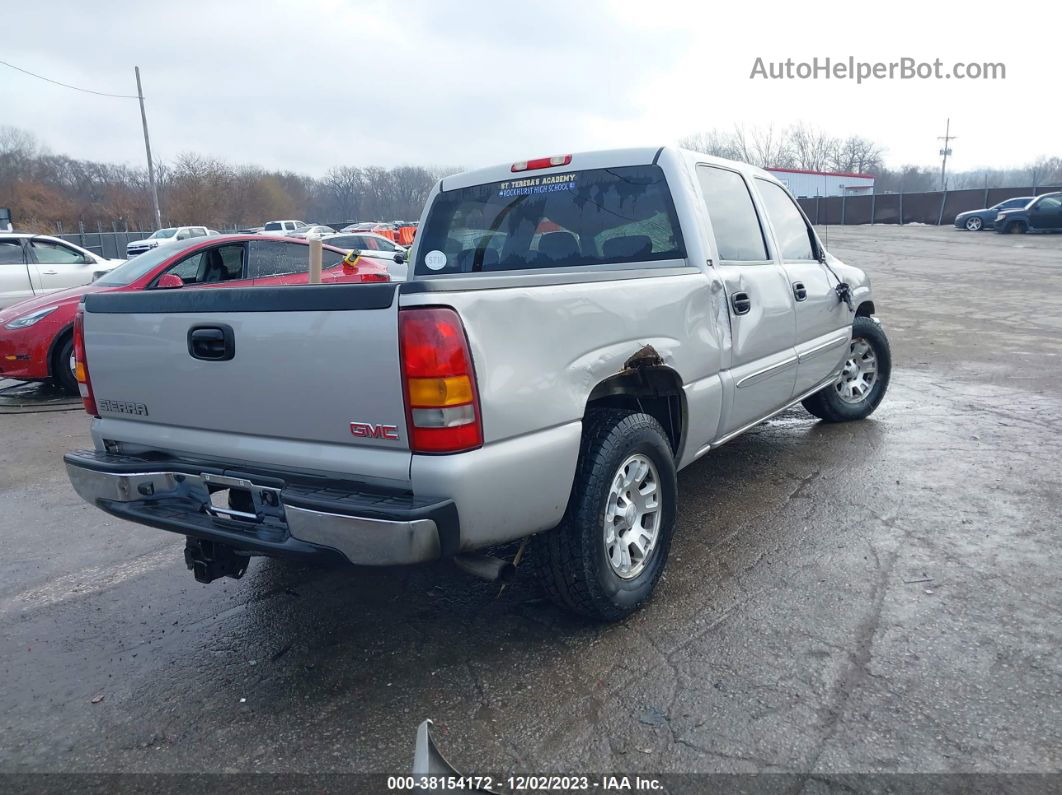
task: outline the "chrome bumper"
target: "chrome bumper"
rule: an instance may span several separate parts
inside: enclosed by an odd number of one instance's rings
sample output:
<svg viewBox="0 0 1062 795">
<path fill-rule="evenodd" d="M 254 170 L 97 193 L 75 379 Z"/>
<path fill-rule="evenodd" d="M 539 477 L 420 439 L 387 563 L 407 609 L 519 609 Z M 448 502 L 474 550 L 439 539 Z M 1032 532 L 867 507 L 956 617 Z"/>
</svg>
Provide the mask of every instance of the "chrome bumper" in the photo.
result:
<svg viewBox="0 0 1062 795">
<path fill-rule="evenodd" d="M 399 498 L 382 498 L 377 495 L 339 494 L 322 500 L 320 489 L 289 487 L 270 476 L 261 479 L 271 485 L 255 482 L 254 476 L 235 476 L 221 472 L 193 472 L 185 465 L 179 471 L 159 468 L 159 462 L 142 462 L 151 465 L 138 472 L 135 460 L 98 453 L 71 453 L 63 457 L 72 486 L 85 501 L 121 518 L 274 556 L 307 557 L 315 550 L 339 552 L 350 563 L 362 565 L 400 565 L 437 559 L 444 553 L 453 554 L 445 540 L 456 534 L 456 510 L 450 502 L 403 504 Z M 242 511 L 211 504 L 211 491 L 233 487 L 249 493 L 255 511 Z M 374 515 L 357 515 L 364 505 L 372 506 Z M 388 509 L 403 516 L 386 516 Z"/>
</svg>

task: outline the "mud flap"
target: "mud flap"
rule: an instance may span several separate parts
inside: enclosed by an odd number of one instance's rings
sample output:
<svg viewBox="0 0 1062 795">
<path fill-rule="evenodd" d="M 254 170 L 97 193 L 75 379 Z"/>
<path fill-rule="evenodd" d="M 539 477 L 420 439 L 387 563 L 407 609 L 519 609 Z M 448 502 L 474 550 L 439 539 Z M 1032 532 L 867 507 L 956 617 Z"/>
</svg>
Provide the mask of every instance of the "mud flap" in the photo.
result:
<svg viewBox="0 0 1062 795">
<path fill-rule="evenodd" d="M 462 777 L 458 771 L 452 767 L 438 749 L 431 734 L 432 721 L 430 719 L 422 722 L 417 731 L 412 772 L 414 783 L 413 792 L 428 792 L 434 790 L 424 789 L 418 785 L 418 781 L 423 778 L 438 777 Z M 470 789 L 466 792 L 493 794 L 488 789 Z"/>
</svg>

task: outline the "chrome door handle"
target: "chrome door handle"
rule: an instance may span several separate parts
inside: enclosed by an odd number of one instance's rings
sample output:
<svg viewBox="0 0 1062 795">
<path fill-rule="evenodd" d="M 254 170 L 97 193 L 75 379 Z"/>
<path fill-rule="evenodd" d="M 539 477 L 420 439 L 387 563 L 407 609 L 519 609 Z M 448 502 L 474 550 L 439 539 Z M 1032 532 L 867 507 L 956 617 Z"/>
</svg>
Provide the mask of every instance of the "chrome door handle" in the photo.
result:
<svg viewBox="0 0 1062 795">
<path fill-rule="evenodd" d="M 42 275 L 57 275 L 58 271 L 53 270 L 50 270 L 46 271 L 41 271 Z"/>
</svg>

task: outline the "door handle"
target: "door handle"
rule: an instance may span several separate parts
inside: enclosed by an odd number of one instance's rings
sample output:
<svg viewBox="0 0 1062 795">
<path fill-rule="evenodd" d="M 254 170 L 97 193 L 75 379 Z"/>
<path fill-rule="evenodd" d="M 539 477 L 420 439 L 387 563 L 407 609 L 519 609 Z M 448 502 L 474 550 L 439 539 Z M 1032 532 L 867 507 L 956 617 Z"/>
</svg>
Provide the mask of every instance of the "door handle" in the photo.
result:
<svg viewBox="0 0 1062 795">
<path fill-rule="evenodd" d="M 235 354 L 234 335 L 231 326 L 221 324 L 210 326 L 193 326 L 188 333 L 187 340 L 189 353 L 194 358 L 207 361 L 227 361 L 233 359 Z"/>
<path fill-rule="evenodd" d="M 807 291 L 804 284 L 801 282 L 794 282 L 792 285 L 793 291 L 796 301 L 800 302 L 807 299 Z"/>
<path fill-rule="evenodd" d="M 49 270 L 45 271 L 41 271 L 42 275 L 49 275 L 49 276 L 58 274 L 58 271 L 54 270 Z"/>
<path fill-rule="evenodd" d="M 734 293 L 731 297 L 731 305 L 733 310 L 736 315 L 743 315 L 749 313 L 751 309 L 751 299 L 747 292 L 742 291 Z"/>
</svg>

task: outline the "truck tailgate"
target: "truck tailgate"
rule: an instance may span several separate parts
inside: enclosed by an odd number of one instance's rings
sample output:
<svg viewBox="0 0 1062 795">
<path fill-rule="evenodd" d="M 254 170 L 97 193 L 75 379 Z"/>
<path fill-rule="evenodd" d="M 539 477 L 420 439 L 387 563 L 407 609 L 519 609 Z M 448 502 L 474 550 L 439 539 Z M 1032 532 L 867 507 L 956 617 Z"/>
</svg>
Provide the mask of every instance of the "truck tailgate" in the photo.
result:
<svg viewBox="0 0 1062 795">
<path fill-rule="evenodd" d="M 187 429 L 188 443 L 201 448 L 188 451 L 210 456 L 210 431 L 226 436 L 228 450 L 234 435 L 247 437 L 248 460 L 268 458 L 268 439 L 351 448 L 350 461 L 373 460 L 363 453 L 377 447 L 390 451 L 386 475 L 394 475 L 396 454 L 404 453 L 404 477 L 408 477 L 408 448 L 399 358 L 397 283 L 266 288 L 162 290 L 89 295 L 85 304 L 85 336 L 87 367 L 101 418 L 146 424 L 134 434 L 141 444 L 150 425 L 159 426 L 159 439 L 182 439 L 173 429 Z M 354 471 L 350 475 L 386 474 Z"/>
</svg>

